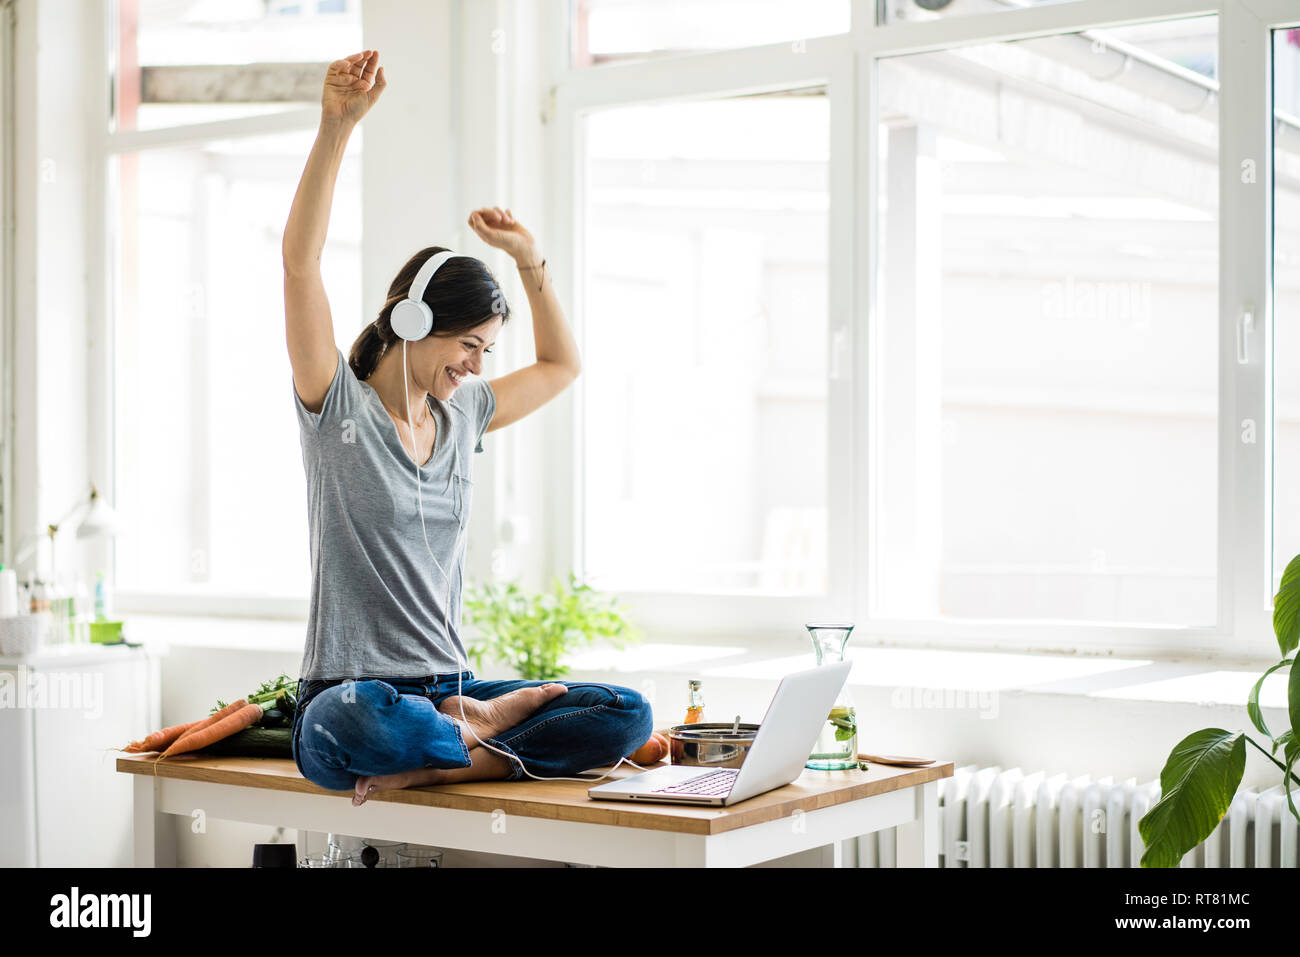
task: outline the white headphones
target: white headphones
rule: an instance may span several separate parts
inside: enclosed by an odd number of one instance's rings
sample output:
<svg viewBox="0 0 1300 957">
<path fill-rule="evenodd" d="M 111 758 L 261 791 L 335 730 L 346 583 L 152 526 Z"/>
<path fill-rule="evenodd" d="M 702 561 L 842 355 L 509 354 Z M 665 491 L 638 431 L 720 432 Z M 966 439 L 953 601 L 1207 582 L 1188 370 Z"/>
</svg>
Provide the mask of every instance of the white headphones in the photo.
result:
<svg viewBox="0 0 1300 957">
<path fill-rule="evenodd" d="M 433 255 L 421 267 L 411 285 L 408 298 L 397 303 L 392 310 L 390 321 L 394 332 L 404 340 L 413 341 L 426 337 L 432 330 L 434 317 L 430 308 L 423 300 L 423 295 L 434 274 L 446 261 L 460 254 L 448 250 Z"/>
</svg>

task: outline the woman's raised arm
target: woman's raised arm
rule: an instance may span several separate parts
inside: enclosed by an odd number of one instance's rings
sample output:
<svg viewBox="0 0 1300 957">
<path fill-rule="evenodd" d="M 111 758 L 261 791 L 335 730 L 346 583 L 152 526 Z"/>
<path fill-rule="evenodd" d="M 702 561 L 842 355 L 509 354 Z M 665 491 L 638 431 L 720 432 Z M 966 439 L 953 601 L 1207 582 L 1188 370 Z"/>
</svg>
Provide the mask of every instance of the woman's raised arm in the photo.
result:
<svg viewBox="0 0 1300 957">
<path fill-rule="evenodd" d="M 319 413 L 335 372 L 337 359 L 330 311 L 320 271 L 321 254 L 326 238 L 333 194 L 345 147 L 354 127 L 376 101 L 386 86 L 383 68 L 378 66 L 378 52 L 370 49 L 331 63 L 323 84 L 321 125 L 291 207 L 282 242 L 286 327 L 286 338 L 296 391 L 306 409 Z"/>
</svg>

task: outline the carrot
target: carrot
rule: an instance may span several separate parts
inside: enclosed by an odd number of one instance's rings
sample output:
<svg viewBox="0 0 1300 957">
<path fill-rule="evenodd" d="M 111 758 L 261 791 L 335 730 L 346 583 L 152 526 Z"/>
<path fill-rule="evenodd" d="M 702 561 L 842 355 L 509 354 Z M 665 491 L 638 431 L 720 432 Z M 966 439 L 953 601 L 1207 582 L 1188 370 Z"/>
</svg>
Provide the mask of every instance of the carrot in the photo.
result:
<svg viewBox="0 0 1300 957">
<path fill-rule="evenodd" d="M 161 751 L 195 726 L 199 722 L 189 722 L 151 733 L 139 741 L 131 742 L 124 750 L 131 753 Z"/>
<path fill-rule="evenodd" d="M 229 714 L 205 726 L 191 731 L 183 735 L 163 752 L 162 757 L 168 757 L 201 749 L 252 726 L 260 719 L 264 710 L 259 704 L 245 704 L 239 710 Z"/>
<path fill-rule="evenodd" d="M 181 737 L 193 732 L 201 730 L 238 711 L 246 706 L 248 702 L 244 699 L 240 698 L 209 716 L 194 723 L 183 733 Z"/>
</svg>

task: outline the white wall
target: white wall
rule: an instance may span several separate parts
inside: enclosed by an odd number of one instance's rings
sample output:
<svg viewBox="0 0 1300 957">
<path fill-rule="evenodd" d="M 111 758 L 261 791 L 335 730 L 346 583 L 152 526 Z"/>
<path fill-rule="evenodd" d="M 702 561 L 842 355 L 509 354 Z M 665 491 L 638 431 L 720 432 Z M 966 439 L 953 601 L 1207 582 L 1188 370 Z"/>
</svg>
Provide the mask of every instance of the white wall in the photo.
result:
<svg viewBox="0 0 1300 957">
<path fill-rule="evenodd" d="M 394 0 L 369 0 L 362 5 L 363 40 L 369 48 L 378 49 L 389 88 L 362 122 L 365 144 L 363 152 L 362 291 L 364 304 L 382 305 L 393 276 L 412 254 L 425 246 L 454 244 L 459 238 L 460 208 L 457 179 L 457 135 L 453 112 L 456 83 L 451 0 L 429 0 L 415 5 Z"/>
<path fill-rule="evenodd" d="M 86 368 L 86 181 L 87 132 L 82 121 L 87 84 L 81 69 L 87 30 L 96 31 L 99 23 L 84 17 L 85 5 L 77 0 L 18 0 L 14 99 L 15 103 L 15 350 L 14 359 L 15 453 L 13 485 L 14 535 L 19 541 L 36 534 L 70 507 L 87 481 L 85 400 L 82 386 Z"/>
</svg>

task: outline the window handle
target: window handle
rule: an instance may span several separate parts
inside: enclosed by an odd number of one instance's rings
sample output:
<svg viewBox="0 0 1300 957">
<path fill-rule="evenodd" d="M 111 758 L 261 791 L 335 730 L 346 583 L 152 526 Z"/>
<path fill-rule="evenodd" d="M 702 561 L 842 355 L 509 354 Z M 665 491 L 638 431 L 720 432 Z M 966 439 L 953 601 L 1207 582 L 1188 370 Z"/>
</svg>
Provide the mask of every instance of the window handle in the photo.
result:
<svg viewBox="0 0 1300 957">
<path fill-rule="evenodd" d="M 1255 322 L 1253 307 L 1247 304 L 1239 316 L 1237 324 L 1237 360 L 1239 364 L 1247 364 L 1249 361 L 1247 336 L 1253 331 Z"/>
</svg>

